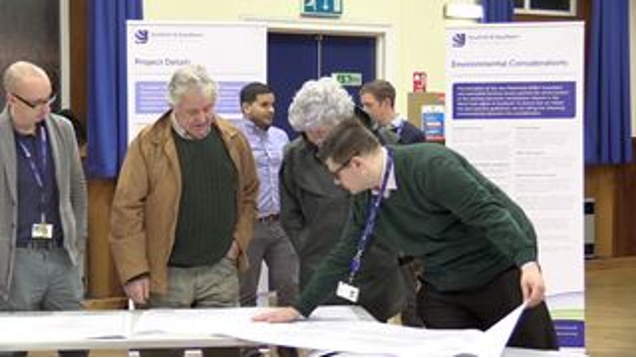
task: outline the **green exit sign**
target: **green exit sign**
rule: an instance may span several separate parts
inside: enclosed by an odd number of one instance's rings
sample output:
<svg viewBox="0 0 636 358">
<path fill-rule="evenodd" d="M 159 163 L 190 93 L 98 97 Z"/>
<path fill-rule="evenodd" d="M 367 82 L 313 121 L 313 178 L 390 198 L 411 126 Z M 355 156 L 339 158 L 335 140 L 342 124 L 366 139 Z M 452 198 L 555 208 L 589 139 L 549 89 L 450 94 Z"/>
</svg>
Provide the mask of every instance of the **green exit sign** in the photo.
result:
<svg viewBox="0 0 636 358">
<path fill-rule="evenodd" d="M 340 73 L 332 73 L 332 78 L 339 82 L 343 86 L 356 87 L 362 85 L 362 73 L 344 72 Z"/>
<path fill-rule="evenodd" d="M 302 16 L 323 17 L 340 17 L 343 11 L 342 4 L 342 0 L 302 0 Z"/>
</svg>

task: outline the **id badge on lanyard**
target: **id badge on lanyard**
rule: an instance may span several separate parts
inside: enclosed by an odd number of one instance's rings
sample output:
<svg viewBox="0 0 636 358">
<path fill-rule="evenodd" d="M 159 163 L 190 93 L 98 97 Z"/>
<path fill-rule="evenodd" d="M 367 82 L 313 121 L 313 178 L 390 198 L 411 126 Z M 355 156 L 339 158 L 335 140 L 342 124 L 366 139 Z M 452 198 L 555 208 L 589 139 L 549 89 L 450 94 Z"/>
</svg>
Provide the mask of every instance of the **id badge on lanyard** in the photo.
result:
<svg viewBox="0 0 636 358">
<path fill-rule="evenodd" d="M 393 164 L 393 154 L 391 150 L 387 148 L 387 162 L 380 190 L 376 196 L 371 199 L 369 212 L 363 232 L 358 242 L 356 255 L 352 259 L 350 265 L 350 270 L 348 282 L 340 281 L 336 291 L 337 296 L 352 302 L 356 304 L 359 294 L 359 289 L 352 284 L 353 280 L 361 265 L 362 255 L 367 246 L 368 241 L 373 231 L 380 209 L 380 205 L 387 187 L 389 176 L 392 170 Z"/>
<path fill-rule="evenodd" d="M 52 239 L 53 237 L 53 225 L 48 223 L 35 223 L 32 227 L 32 238 L 35 239 Z"/>
<path fill-rule="evenodd" d="M 352 285 L 342 281 L 340 281 L 337 288 L 336 295 L 351 302 L 356 303 L 358 300 L 359 293 L 359 289 Z"/>
<path fill-rule="evenodd" d="M 53 239 L 53 224 L 47 223 L 45 211 L 45 204 L 44 191 L 45 189 L 44 176 L 46 172 L 47 164 L 47 157 L 48 153 L 47 149 L 47 138 L 46 131 L 42 125 L 39 129 L 39 134 L 41 138 L 40 143 L 40 150 L 41 168 L 38 168 L 36 160 L 30 151 L 22 142 L 18 142 L 21 149 L 28 162 L 30 168 L 40 190 L 40 205 L 41 215 L 40 222 L 32 225 L 31 235 L 33 239 Z"/>
<path fill-rule="evenodd" d="M 32 227 L 32 231 L 31 231 L 33 239 L 53 239 L 53 224 L 47 223 L 46 221 L 46 217 L 44 213 L 42 213 L 40 223 L 34 223 Z"/>
</svg>

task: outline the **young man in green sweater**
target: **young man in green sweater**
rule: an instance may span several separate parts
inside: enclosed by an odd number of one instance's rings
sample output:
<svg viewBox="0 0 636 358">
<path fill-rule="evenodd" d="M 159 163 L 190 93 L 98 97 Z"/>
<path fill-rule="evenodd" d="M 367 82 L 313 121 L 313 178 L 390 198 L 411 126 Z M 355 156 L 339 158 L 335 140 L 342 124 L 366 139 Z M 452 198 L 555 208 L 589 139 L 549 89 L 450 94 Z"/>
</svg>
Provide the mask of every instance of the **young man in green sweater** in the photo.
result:
<svg viewBox="0 0 636 358">
<path fill-rule="evenodd" d="M 386 245 L 421 259 L 424 267 L 423 287 L 418 296 L 418 312 L 427 328 L 468 328 L 487 329 L 526 300 L 528 306 L 508 344 L 517 347 L 545 349 L 558 349 L 556 334 L 544 300 L 545 285 L 537 260 L 536 235 L 531 223 L 520 207 L 462 157 L 444 146 L 428 143 L 384 149 L 371 133 L 355 121 L 345 121 L 332 130 L 320 149 L 319 156 L 342 187 L 356 195 L 352 215 L 337 247 L 323 263 L 303 292 L 295 306 L 263 314 L 254 319 L 274 322 L 289 321 L 308 316 L 333 291 L 354 300 L 358 294 L 355 279 L 359 267 L 365 264 L 365 251 L 375 243 L 368 240 L 370 231 Z"/>
</svg>

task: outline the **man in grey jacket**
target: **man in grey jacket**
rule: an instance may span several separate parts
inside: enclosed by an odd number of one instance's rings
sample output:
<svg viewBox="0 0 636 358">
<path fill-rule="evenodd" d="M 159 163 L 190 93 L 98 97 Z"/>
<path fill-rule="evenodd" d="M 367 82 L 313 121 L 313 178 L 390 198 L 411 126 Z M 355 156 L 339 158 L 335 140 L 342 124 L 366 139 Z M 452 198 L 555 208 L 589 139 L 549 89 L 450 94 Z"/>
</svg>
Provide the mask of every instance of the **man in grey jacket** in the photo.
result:
<svg viewBox="0 0 636 358">
<path fill-rule="evenodd" d="M 0 312 L 13 311 L 29 311 L 80 310 L 83 296 L 83 286 L 81 281 L 87 229 L 87 198 L 85 180 L 72 124 L 67 120 L 51 113 L 51 106 L 55 100 L 48 75 L 41 68 L 31 63 L 21 61 L 10 65 L 4 73 L 3 82 L 6 98 L 6 106 L 0 116 Z M 67 352 L 62 355 L 87 355 L 84 351 Z"/>
<path fill-rule="evenodd" d="M 289 109 L 289 123 L 303 135 L 287 145 L 280 174 L 281 208 L 281 222 L 299 256 L 300 268 L 300 285 L 301 289 L 309 282 L 314 273 L 335 246 L 347 221 L 351 204 L 351 196 L 335 184 L 333 177 L 316 156 L 318 148 L 330 130 L 343 120 L 354 116 L 354 102 L 338 82 L 330 78 L 320 79 L 307 81 L 296 94 Z M 380 321 L 385 321 L 397 314 L 404 308 L 404 283 L 399 271 L 397 253 L 383 245 L 375 245 L 367 254 L 369 264 L 362 267 L 357 281 L 362 288 L 358 304 L 362 306 L 375 318 Z M 350 302 L 334 295 L 325 303 L 332 304 L 346 304 Z M 359 120 L 364 121 L 360 114 L 356 114 Z"/>
</svg>

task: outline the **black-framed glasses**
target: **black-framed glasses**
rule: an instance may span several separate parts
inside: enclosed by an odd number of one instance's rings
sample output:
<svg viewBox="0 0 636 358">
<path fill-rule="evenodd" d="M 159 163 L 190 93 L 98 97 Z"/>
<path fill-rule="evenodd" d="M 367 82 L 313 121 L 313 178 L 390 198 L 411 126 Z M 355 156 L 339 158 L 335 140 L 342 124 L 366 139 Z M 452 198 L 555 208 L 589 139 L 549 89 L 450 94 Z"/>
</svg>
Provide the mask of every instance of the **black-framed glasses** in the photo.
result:
<svg viewBox="0 0 636 358">
<path fill-rule="evenodd" d="M 47 99 L 41 99 L 33 101 L 30 101 L 14 93 L 12 93 L 13 96 L 18 99 L 18 100 L 32 109 L 36 109 L 37 107 L 48 106 L 52 105 L 56 100 L 58 95 L 54 94 L 49 98 Z"/>
<path fill-rule="evenodd" d="M 351 164 L 351 161 L 355 155 L 355 154 L 350 157 L 335 170 L 330 172 L 335 179 L 339 180 L 340 176 L 340 173 Z"/>
</svg>

